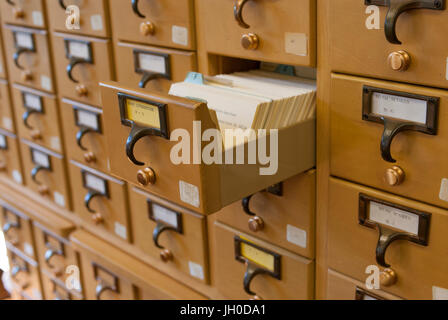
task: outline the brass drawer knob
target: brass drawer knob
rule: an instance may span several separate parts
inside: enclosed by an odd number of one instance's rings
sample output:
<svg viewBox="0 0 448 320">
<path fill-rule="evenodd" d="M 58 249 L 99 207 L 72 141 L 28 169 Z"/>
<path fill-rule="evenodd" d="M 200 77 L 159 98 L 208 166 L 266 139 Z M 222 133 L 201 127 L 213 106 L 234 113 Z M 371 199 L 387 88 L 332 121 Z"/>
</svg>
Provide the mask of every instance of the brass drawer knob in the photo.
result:
<svg viewBox="0 0 448 320">
<path fill-rule="evenodd" d="M 249 229 L 253 232 L 258 232 L 262 230 L 263 230 L 265 225 L 263 219 L 257 216 L 254 217 L 249 219 L 248 226 L 249 224 Z"/>
<path fill-rule="evenodd" d="M 146 169 L 138 171 L 137 176 L 137 180 L 141 186 L 148 186 L 149 184 L 154 185 L 156 181 L 156 175 L 153 169 L 149 168 L 146 168 Z"/>
<path fill-rule="evenodd" d="M 397 166 L 393 166 L 393 167 L 386 170 L 385 177 L 386 182 L 391 186 L 396 186 L 400 185 L 404 182 L 405 178 L 405 172 L 401 168 Z"/>
<path fill-rule="evenodd" d="M 103 216 L 99 213 L 96 213 L 92 215 L 92 219 L 95 224 L 98 225 L 102 224 L 104 221 L 104 220 Z"/>
<path fill-rule="evenodd" d="M 155 31 L 155 25 L 152 23 L 148 21 L 140 24 L 140 33 L 144 36 L 154 35 Z"/>
<path fill-rule="evenodd" d="M 89 95 L 88 94 L 88 90 L 86 86 L 84 85 L 77 85 L 75 89 L 77 94 L 81 97 Z"/>
<path fill-rule="evenodd" d="M 396 284 L 397 280 L 397 276 L 396 272 L 392 269 L 390 268 L 386 268 L 388 269 L 384 269 L 380 274 L 380 282 L 381 286 L 388 287 L 392 286 L 392 285 Z"/>
<path fill-rule="evenodd" d="M 166 263 L 172 260 L 173 260 L 173 255 L 171 251 L 167 249 L 165 249 L 160 252 L 160 257 L 162 261 Z"/>
<path fill-rule="evenodd" d="M 14 8 L 13 10 L 13 14 L 16 20 L 17 19 L 23 19 L 25 17 L 25 13 L 23 9 L 21 8 Z"/>
<path fill-rule="evenodd" d="M 245 34 L 242 36 L 241 43 L 244 49 L 249 50 L 257 50 L 259 46 L 260 42 L 259 38 L 256 34 L 250 33 L 249 34 Z"/>
<path fill-rule="evenodd" d="M 84 160 L 88 163 L 92 163 L 96 162 L 96 156 L 92 153 L 94 152 L 88 152 L 84 154 Z"/>
<path fill-rule="evenodd" d="M 49 194 L 49 190 L 48 186 L 42 185 L 40 186 L 38 186 L 38 193 L 42 196 L 50 195 Z"/>
<path fill-rule="evenodd" d="M 395 71 L 406 71 L 409 67 L 411 63 L 411 58 L 409 54 L 405 51 L 401 50 L 392 53 L 389 55 L 388 60 L 389 66 Z"/>
<path fill-rule="evenodd" d="M 40 140 L 42 139 L 42 135 L 39 130 L 33 130 L 30 135 L 33 140 Z"/>
<path fill-rule="evenodd" d="M 23 81 L 24 82 L 33 80 L 33 76 L 31 72 L 32 71 L 23 71 L 21 74 L 21 81 Z"/>
<path fill-rule="evenodd" d="M 5 162 L 4 161 L 0 161 L 0 172 L 5 172 L 7 170 L 7 166 Z"/>
</svg>

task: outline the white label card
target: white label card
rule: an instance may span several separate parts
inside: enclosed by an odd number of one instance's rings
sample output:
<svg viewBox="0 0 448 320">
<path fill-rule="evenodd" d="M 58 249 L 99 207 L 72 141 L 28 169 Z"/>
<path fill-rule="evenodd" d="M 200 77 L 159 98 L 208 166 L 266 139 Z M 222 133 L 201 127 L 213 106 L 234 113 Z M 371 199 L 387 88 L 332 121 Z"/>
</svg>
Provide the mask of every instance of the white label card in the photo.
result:
<svg viewBox="0 0 448 320">
<path fill-rule="evenodd" d="M 99 31 L 103 30 L 103 20 L 102 16 L 98 14 L 99 15 L 92 15 L 90 19 L 91 21 L 91 27 L 93 31 Z"/>
<path fill-rule="evenodd" d="M 397 229 L 407 232 L 414 235 L 418 235 L 419 227 L 419 216 L 415 214 L 395 208 L 386 205 L 371 201 L 369 205 L 370 209 L 369 217 L 372 221 Z"/>
<path fill-rule="evenodd" d="M 0 135 L 0 149 L 6 149 L 7 147 L 7 141 L 6 136 L 2 135 Z"/>
<path fill-rule="evenodd" d="M 89 47 L 88 43 L 79 42 L 75 41 L 70 41 L 68 47 L 69 45 L 69 54 L 73 57 L 84 59 L 86 60 L 90 60 L 90 54 Z"/>
<path fill-rule="evenodd" d="M 45 168 L 50 168 L 50 162 L 49 155 L 46 154 L 42 152 L 35 150 L 32 151 L 32 156 L 35 164 L 41 166 Z"/>
<path fill-rule="evenodd" d="M 81 110 L 77 110 L 77 113 L 78 125 L 86 126 L 87 127 L 95 130 L 98 131 L 99 129 L 98 119 L 96 114 L 87 111 Z"/>
<path fill-rule="evenodd" d="M 189 263 L 189 267 L 190 273 L 191 276 L 201 280 L 204 280 L 205 276 L 204 275 L 204 271 L 202 266 L 193 262 L 190 261 Z"/>
<path fill-rule="evenodd" d="M 154 220 L 166 223 L 167 224 L 176 228 L 178 228 L 177 213 L 173 211 L 154 203 L 152 205 L 152 212 Z"/>
<path fill-rule="evenodd" d="M 28 243 L 24 243 L 24 250 L 27 255 L 32 256 L 34 255 L 34 251 L 32 245 L 31 245 Z"/>
<path fill-rule="evenodd" d="M 398 119 L 409 121 L 417 123 L 426 124 L 427 120 L 427 109 L 428 105 L 427 101 L 423 100 L 404 97 L 374 92 L 372 96 L 372 108 L 371 112 L 378 115 Z"/>
<path fill-rule="evenodd" d="M 15 37 L 17 46 L 28 49 L 33 50 L 34 48 L 33 37 L 31 33 L 21 32 L 16 32 Z"/>
<path fill-rule="evenodd" d="M 188 204 L 198 208 L 200 207 L 199 191 L 198 187 L 183 181 L 179 181 L 180 197 L 181 201 Z"/>
<path fill-rule="evenodd" d="M 287 225 L 287 241 L 296 245 L 303 248 L 307 248 L 307 232 L 304 230 L 298 228 L 291 225 Z"/>
<path fill-rule="evenodd" d="M 23 181 L 21 173 L 17 170 L 14 170 L 12 173 L 13 178 L 15 182 L 19 184 L 23 184 Z"/>
<path fill-rule="evenodd" d="M 127 228 L 123 225 L 118 222 L 115 222 L 115 234 L 124 239 L 127 240 Z"/>
<path fill-rule="evenodd" d="M 139 59 L 139 65 L 142 70 L 152 72 L 158 73 L 165 74 L 167 73 L 166 66 L 166 62 L 165 57 L 151 54 L 146 54 L 140 53 L 138 57 Z"/>
<path fill-rule="evenodd" d="M 65 197 L 61 194 L 58 192 L 54 192 L 54 199 L 55 203 L 62 207 L 65 207 Z"/>
<path fill-rule="evenodd" d="M 286 53 L 300 56 L 307 56 L 308 54 L 308 38 L 306 34 L 302 33 L 285 33 L 285 51 Z"/>
<path fill-rule="evenodd" d="M 41 75 L 41 86 L 44 90 L 51 91 L 52 91 L 52 81 L 50 77 L 43 75 Z"/>
<path fill-rule="evenodd" d="M 40 112 L 42 111 L 41 97 L 30 93 L 24 93 L 24 98 L 25 106 L 32 109 L 36 110 Z"/>
<path fill-rule="evenodd" d="M 188 46 L 189 39 L 188 30 L 186 27 L 176 26 L 174 25 L 172 28 L 172 42 L 178 44 L 185 46 Z"/>
<path fill-rule="evenodd" d="M 443 288 L 435 286 L 433 286 L 433 300 L 444 300 L 448 301 L 448 289 Z"/>
<path fill-rule="evenodd" d="M 88 173 L 86 173 L 85 176 L 85 181 L 86 187 L 87 187 L 100 193 L 104 195 L 107 193 L 107 186 L 106 181 L 98 177 Z"/>
<path fill-rule="evenodd" d="M 12 123 L 13 123 L 11 118 L 7 117 L 4 117 L 2 120 L 3 125 L 5 129 L 10 130 L 12 130 Z"/>
<path fill-rule="evenodd" d="M 37 26 L 43 26 L 43 15 L 41 11 L 34 11 L 33 10 L 32 15 L 33 24 Z"/>
</svg>

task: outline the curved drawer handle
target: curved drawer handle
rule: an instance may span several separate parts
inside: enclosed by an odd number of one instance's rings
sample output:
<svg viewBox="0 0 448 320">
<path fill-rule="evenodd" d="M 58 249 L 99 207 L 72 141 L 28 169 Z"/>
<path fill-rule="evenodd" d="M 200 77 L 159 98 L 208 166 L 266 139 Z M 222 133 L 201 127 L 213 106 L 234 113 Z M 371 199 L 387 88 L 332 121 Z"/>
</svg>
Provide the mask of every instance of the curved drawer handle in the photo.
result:
<svg viewBox="0 0 448 320">
<path fill-rule="evenodd" d="M 135 146 L 139 140 L 140 140 L 145 137 L 150 136 L 156 136 L 159 134 L 158 133 L 155 129 L 151 128 L 142 128 L 134 124 L 133 124 L 130 135 L 129 136 L 126 143 L 126 153 L 129 160 L 134 164 L 138 166 L 142 166 L 145 164 L 142 162 L 138 161 L 135 157 L 134 152 Z"/>
<path fill-rule="evenodd" d="M 247 268 L 244 277 L 243 286 L 244 284 L 244 291 L 249 295 L 254 296 L 258 296 L 250 289 L 251 283 L 256 276 L 264 274 L 269 274 L 269 272 L 263 269 L 259 268 L 248 262 L 247 263 Z"/>
<path fill-rule="evenodd" d="M 243 14 L 243 9 L 248 0 L 235 0 L 234 9 L 234 14 L 235 18 L 238 23 L 239 26 L 246 29 L 248 29 L 251 27 L 244 21 Z"/>
<path fill-rule="evenodd" d="M 244 213 L 245 213 L 250 216 L 256 216 L 256 214 L 250 210 L 250 202 L 254 195 L 250 195 L 242 200 L 242 205 Z"/>
<path fill-rule="evenodd" d="M 77 133 L 76 137 L 77 145 L 84 151 L 88 151 L 88 150 L 82 143 L 83 137 L 89 133 L 93 133 L 97 131 L 94 130 L 86 127 L 82 127 Z"/>
<path fill-rule="evenodd" d="M 60 7 L 64 9 L 65 11 L 67 9 L 66 4 L 65 6 L 64 0 L 59 0 L 59 3 Z"/>
<path fill-rule="evenodd" d="M 392 163 L 398 162 L 392 157 L 391 152 L 391 146 L 392 142 L 396 135 L 397 135 L 401 132 L 405 131 L 410 130 L 415 126 L 415 123 L 406 122 L 398 121 L 382 117 L 381 119 L 384 124 L 384 130 L 382 135 L 381 144 L 380 148 L 382 157 L 385 161 Z"/>
<path fill-rule="evenodd" d="M 27 111 L 23 114 L 22 119 L 25 126 L 27 128 L 30 130 L 34 130 L 34 129 L 29 123 L 29 119 L 31 115 L 40 113 L 40 111 L 33 109 L 28 109 L 27 107 Z"/>
<path fill-rule="evenodd" d="M 165 78 L 165 75 L 159 73 L 155 73 L 145 72 L 140 82 L 139 83 L 139 87 L 141 88 L 145 88 L 148 83 L 149 82 L 157 79 L 164 78 Z"/>
<path fill-rule="evenodd" d="M 96 294 L 96 298 L 97 300 L 101 300 L 101 296 L 102 296 L 104 292 L 109 291 L 116 293 L 117 292 L 115 288 L 106 284 L 101 280 L 100 281 L 96 287 L 96 291 L 95 289 Z"/>
<path fill-rule="evenodd" d="M 14 2 L 10 0 L 6 0 L 6 2 L 12 6 L 15 6 L 15 3 Z"/>
<path fill-rule="evenodd" d="M 17 229 L 19 228 L 19 224 L 17 223 L 13 223 L 9 222 L 7 223 L 3 226 L 2 230 L 5 236 L 13 229 Z"/>
<path fill-rule="evenodd" d="M 13 266 L 12 270 L 11 271 L 11 277 L 14 279 L 16 279 L 19 273 L 20 274 L 21 272 L 25 272 L 26 270 L 20 266 Z"/>
<path fill-rule="evenodd" d="M 387 263 L 386 264 L 385 258 L 386 252 L 388 248 L 394 241 L 403 240 L 412 241 L 411 235 L 406 233 L 398 232 L 385 228 L 378 224 L 376 225 L 377 229 L 379 232 L 379 238 L 376 249 L 376 260 L 379 265 L 388 268 L 392 267 Z"/>
<path fill-rule="evenodd" d="M 177 232 L 177 229 L 173 227 L 166 225 L 162 223 L 157 223 L 157 225 L 153 232 L 153 241 L 155 246 L 160 249 L 164 249 L 166 248 L 159 244 L 159 238 L 161 234 L 167 231 L 173 231 Z"/>
<path fill-rule="evenodd" d="M 40 171 L 46 171 L 50 172 L 50 169 L 45 167 L 39 166 L 37 166 L 33 168 L 31 174 L 32 180 L 38 185 L 42 185 L 42 183 L 41 183 L 37 180 L 37 176 Z"/>
<path fill-rule="evenodd" d="M 48 266 L 52 269 L 56 267 L 51 263 L 52 258 L 56 256 L 61 256 L 62 258 L 63 254 L 58 250 L 48 249 L 45 253 L 45 261 L 47 265 Z"/>
<path fill-rule="evenodd" d="M 98 212 L 94 210 L 90 207 L 92 200 L 97 197 L 101 197 L 104 195 L 100 193 L 95 191 L 89 191 L 89 193 L 85 196 L 84 201 L 85 206 L 90 213 L 95 214 Z"/>
<path fill-rule="evenodd" d="M 146 16 L 142 14 L 139 10 L 138 6 L 139 2 L 139 0 L 132 0 L 131 2 L 133 11 L 138 17 L 142 18 L 146 18 Z"/>
<path fill-rule="evenodd" d="M 13 57 L 14 63 L 18 69 L 22 70 L 26 69 L 24 67 L 20 65 L 19 60 L 20 56 L 24 53 L 33 53 L 34 51 L 30 49 L 26 48 L 20 48 L 14 53 Z"/>
<path fill-rule="evenodd" d="M 74 67 L 79 64 L 86 63 L 90 63 L 90 62 L 80 58 L 71 58 L 70 60 L 70 64 L 68 65 L 66 69 L 67 75 L 70 80 L 75 83 L 79 83 L 79 81 L 75 79 L 74 78 L 72 74 Z"/>
</svg>

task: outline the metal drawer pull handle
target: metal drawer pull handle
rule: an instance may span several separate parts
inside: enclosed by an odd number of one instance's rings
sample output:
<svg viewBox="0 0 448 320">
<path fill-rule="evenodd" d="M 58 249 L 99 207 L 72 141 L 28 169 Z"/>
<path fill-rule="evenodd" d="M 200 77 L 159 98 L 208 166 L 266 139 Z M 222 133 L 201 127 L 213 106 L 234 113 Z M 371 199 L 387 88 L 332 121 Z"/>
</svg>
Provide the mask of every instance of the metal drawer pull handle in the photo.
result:
<svg viewBox="0 0 448 320">
<path fill-rule="evenodd" d="M 243 28 L 248 29 L 251 27 L 244 21 L 243 14 L 243 9 L 248 0 L 235 0 L 234 9 L 234 14 L 235 18 L 238 23 L 238 25 L 242 27 Z"/>
<path fill-rule="evenodd" d="M 15 6 L 15 3 L 14 2 L 10 0 L 6 0 L 7 3 L 13 6 Z"/>
<path fill-rule="evenodd" d="M 17 229 L 19 228 L 19 224 L 17 223 L 13 223 L 9 222 L 5 224 L 2 229 L 3 233 L 6 235 L 13 229 Z"/>
<path fill-rule="evenodd" d="M 90 205 L 91 205 L 92 200 L 97 197 L 101 197 L 104 196 L 100 193 L 95 191 L 90 191 L 85 197 L 84 202 L 85 206 L 90 213 L 94 214 L 98 213 L 96 211 L 92 209 Z"/>
<path fill-rule="evenodd" d="M 22 272 L 26 272 L 27 270 L 21 267 L 16 265 L 15 267 L 14 265 L 11 271 L 11 277 L 14 279 L 16 279 L 18 275 Z"/>
<path fill-rule="evenodd" d="M 158 73 L 153 73 L 145 72 L 140 82 L 139 83 L 139 87 L 141 88 L 145 88 L 147 84 L 151 81 L 162 78 L 166 78 L 166 76 L 162 74 Z"/>
<path fill-rule="evenodd" d="M 155 129 L 151 128 L 143 128 L 138 126 L 134 124 L 131 130 L 131 132 L 127 140 L 126 145 L 126 152 L 127 156 L 132 163 L 138 166 L 143 166 L 145 163 L 138 161 L 135 156 L 134 153 L 135 146 L 138 142 L 138 141 L 147 136 L 158 136 L 158 132 Z"/>
<path fill-rule="evenodd" d="M 89 133 L 93 133 L 97 131 L 94 130 L 86 127 L 82 127 L 78 132 L 76 136 L 77 145 L 84 151 L 88 151 L 88 149 L 82 144 L 82 140 L 85 135 Z"/>
<path fill-rule="evenodd" d="M 56 256 L 60 256 L 63 257 L 63 253 L 62 252 L 58 250 L 48 249 L 45 253 L 45 261 L 47 265 L 48 266 L 52 269 L 56 267 L 51 263 L 52 258 Z"/>
<path fill-rule="evenodd" d="M 254 296 L 258 296 L 250 289 L 251 283 L 256 276 L 264 274 L 269 274 L 269 272 L 263 269 L 259 268 L 248 262 L 246 263 L 247 267 L 244 277 L 244 283 L 243 281 L 244 287 L 244 291 L 249 295 Z"/>
<path fill-rule="evenodd" d="M 395 241 L 401 240 L 412 241 L 412 237 L 407 233 L 397 232 L 387 228 L 382 227 L 381 225 L 377 224 L 377 229 L 379 232 L 379 238 L 376 249 L 376 260 L 379 265 L 390 269 L 390 265 L 385 261 L 385 255 L 388 247 Z"/>
<path fill-rule="evenodd" d="M 40 111 L 33 109 L 31 109 L 27 108 L 27 111 L 23 114 L 22 119 L 25 126 L 27 128 L 30 130 L 34 130 L 34 129 L 29 123 L 29 119 L 31 115 L 41 113 Z"/>
<path fill-rule="evenodd" d="M 100 280 L 100 281 L 96 287 L 96 298 L 97 300 L 101 300 L 101 296 L 102 296 L 104 292 L 109 291 L 117 293 L 115 288 L 104 283 L 104 281 Z"/>
<path fill-rule="evenodd" d="M 24 53 L 28 53 L 27 52 L 31 53 L 35 52 L 33 50 L 26 48 L 20 48 L 14 53 L 13 58 L 14 62 L 17 68 L 18 68 L 21 70 L 25 70 L 25 68 L 24 67 L 20 65 L 19 60 L 20 56 Z"/>
<path fill-rule="evenodd" d="M 68 77 L 71 81 L 75 83 L 79 83 L 79 81 L 75 79 L 74 78 L 72 74 L 74 67 L 79 64 L 86 63 L 92 63 L 84 59 L 78 58 L 71 58 L 70 60 L 70 64 L 68 65 L 66 69 Z"/>
<path fill-rule="evenodd" d="M 59 0 L 59 4 L 61 7 L 62 8 L 65 10 L 67 9 L 66 4 L 65 6 L 64 0 Z"/>
<path fill-rule="evenodd" d="M 153 241 L 155 246 L 160 249 L 164 249 L 166 248 L 159 244 L 159 238 L 161 234 L 167 231 L 175 231 L 175 232 L 179 231 L 175 228 L 162 223 L 157 223 L 157 225 L 153 232 Z"/>
<path fill-rule="evenodd" d="M 138 17 L 142 18 L 146 18 L 146 16 L 142 14 L 139 10 L 138 6 L 139 0 L 132 0 L 132 7 L 133 11 Z"/>
<path fill-rule="evenodd" d="M 51 170 L 45 167 L 39 166 L 37 166 L 33 168 L 31 174 L 32 179 L 36 184 L 41 185 L 43 184 L 41 183 L 37 180 L 37 176 L 40 171 L 44 171 L 45 170 L 49 172 Z"/>
<path fill-rule="evenodd" d="M 381 141 L 381 154 L 383 159 L 388 162 L 392 163 L 396 163 L 396 160 L 392 158 L 391 151 L 391 145 L 394 138 L 401 132 L 411 130 L 415 127 L 415 123 L 406 122 L 398 121 L 382 117 L 381 119 L 384 124 L 384 130 Z"/>
</svg>

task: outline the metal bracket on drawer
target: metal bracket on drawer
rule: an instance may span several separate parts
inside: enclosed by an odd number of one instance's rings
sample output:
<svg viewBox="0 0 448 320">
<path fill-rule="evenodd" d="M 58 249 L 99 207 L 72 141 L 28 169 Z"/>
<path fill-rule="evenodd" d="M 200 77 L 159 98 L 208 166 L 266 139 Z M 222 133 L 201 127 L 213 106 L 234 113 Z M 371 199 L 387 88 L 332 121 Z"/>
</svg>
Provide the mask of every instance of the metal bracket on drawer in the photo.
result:
<svg viewBox="0 0 448 320">
<path fill-rule="evenodd" d="M 386 37 L 389 42 L 393 44 L 401 44 L 396 34 L 396 24 L 399 16 L 403 13 L 410 10 L 418 9 L 445 10 L 445 0 L 365 0 L 365 5 L 373 5 L 389 7 L 385 22 L 385 31 Z"/>
</svg>

